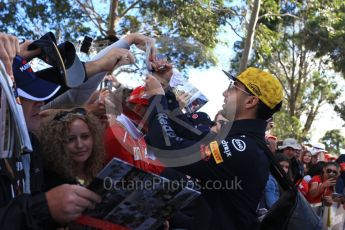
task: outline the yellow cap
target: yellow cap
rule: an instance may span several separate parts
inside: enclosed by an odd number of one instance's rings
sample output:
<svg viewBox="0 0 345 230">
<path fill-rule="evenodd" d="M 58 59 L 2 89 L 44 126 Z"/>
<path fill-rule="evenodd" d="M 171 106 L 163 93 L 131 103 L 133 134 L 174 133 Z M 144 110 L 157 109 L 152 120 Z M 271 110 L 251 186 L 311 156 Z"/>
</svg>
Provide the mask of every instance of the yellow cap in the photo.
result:
<svg viewBox="0 0 345 230">
<path fill-rule="evenodd" d="M 249 91 L 256 96 L 266 105 L 271 109 L 272 109 L 283 100 L 283 89 L 281 84 L 277 78 L 271 74 L 254 67 L 250 67 L 243 72 L 235 79 L 239 81 L 246 86 Z"/>
</svg>

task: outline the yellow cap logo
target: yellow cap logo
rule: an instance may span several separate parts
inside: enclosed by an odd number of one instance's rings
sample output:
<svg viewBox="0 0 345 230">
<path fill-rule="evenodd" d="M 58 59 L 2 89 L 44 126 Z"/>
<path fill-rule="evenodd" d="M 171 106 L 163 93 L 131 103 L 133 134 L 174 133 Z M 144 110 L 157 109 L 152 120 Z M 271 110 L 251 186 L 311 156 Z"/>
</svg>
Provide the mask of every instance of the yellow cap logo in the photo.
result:
<svg viewBox="0 0 345 230">
<path fill-rule="evenodd" d="M 236 79 L 245 85 L 250 92 L 259 97 L 260 100 L 271 109 L 272 109 L 283 100 L 283 89 L 281 84 L 277 78 L 271 74 L 254 67 L 250 67 L 240 74 Z"/>
</svg>

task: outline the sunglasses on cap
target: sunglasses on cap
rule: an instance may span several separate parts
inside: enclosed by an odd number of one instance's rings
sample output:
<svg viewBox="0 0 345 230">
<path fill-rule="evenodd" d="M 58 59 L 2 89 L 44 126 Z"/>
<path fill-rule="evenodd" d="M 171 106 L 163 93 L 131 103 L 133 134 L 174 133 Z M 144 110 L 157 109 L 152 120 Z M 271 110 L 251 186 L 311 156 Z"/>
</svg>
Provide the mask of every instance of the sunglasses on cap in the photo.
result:
<svg viewBox="0 0 345 230">
<path fill-rule="evenodd" d="M 88 113 L 87 112 L 84 108 L 76 108 L 74 109 L 73 109 L 69 111 L 64 111 L 58 112 L 55 116 L 53 120 L 62 121 L 63 121 L 64 118 L 69 114 L 75 114 L 79 115 L 84 116 Z"/>
<path fill-rule="evenodd" d="M 327 174 L 333 174 L 338 175 L 338 171 L 329 169 L 326 170 Z"/>
</svg>

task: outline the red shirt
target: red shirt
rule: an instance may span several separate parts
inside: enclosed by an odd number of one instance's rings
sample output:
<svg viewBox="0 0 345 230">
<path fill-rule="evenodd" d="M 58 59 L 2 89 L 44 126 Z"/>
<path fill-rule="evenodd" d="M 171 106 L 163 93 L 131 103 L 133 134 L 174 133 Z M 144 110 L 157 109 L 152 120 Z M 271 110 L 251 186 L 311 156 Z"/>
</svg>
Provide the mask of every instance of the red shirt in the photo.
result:
<svg viewBox="0 0 345 230">
<path fill-rule="evenodd" d="M 104 140 L 106 156 L 106 163 L 110 161 L 114 156 L 133 165 L 136 167 L 148 172 L 154 173 L 159 175 L 164 169 L 163 165 L 159 161 L 150 159 L 147 153 L 147 148 L 146 143 L 143 137 L 136 139 L 133 137 L 131 135 L 121 123 L 117 122 L 110 127 L 106 129 L 105 134 Z"/>
<path fill-rule="evenodd" d="M 303 178 L 301 182 L 298 186 L 299 191 L 304 195 L 304 197 L 308 198 L 307 197 L 309 190 L 309 185 Z"/>
<path fill-rule="evenodd" d="M 317 197 L 311 197 L 310 194 L 310 190 L 307 196 L 307 200 L 311 203 L 313 204 L 322 202 L 322 200 L 321 200 L 323 196 L 328 196 L 332 194 L 333 192 L 333 187 L 327 187 L 329 188 L 324 188 L 318 195 Z M 309 183 L 309 189 L 313 183 L 317 183 L 319 187 L 320 185 L 323 181 L 320 175 L 318 176 L 314 176 Z"/>
</svg>

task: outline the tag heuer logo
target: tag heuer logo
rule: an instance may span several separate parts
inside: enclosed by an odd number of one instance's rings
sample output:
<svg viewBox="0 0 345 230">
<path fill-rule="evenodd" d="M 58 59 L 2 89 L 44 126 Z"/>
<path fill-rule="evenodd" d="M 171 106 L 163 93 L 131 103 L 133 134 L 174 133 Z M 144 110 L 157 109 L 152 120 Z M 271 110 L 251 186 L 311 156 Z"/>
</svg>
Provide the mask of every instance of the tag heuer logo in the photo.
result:
<svg viewBox="0 0 345 230">
<path fill-rule="evenodd" d="M 256 85 L 252 83 L 248 83 L 248 87 L 253 91 L 256 96 L 261 96 L 262 95 L 259 87 Z"/>
</svg>

